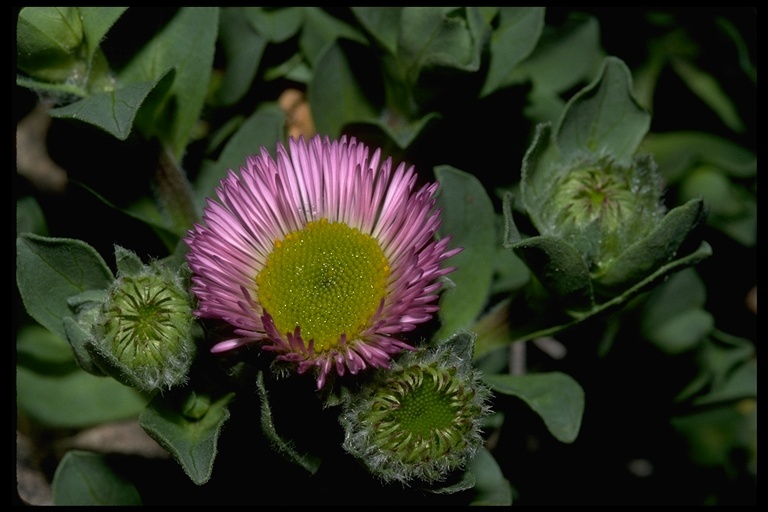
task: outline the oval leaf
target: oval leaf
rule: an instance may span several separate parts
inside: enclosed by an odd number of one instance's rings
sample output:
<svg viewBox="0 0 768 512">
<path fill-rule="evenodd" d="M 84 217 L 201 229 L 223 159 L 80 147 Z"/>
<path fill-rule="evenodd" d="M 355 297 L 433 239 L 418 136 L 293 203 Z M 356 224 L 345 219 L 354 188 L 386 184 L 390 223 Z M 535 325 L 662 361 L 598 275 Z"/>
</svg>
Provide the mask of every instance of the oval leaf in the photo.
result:
<svg viewBox="0 0 768 512">
<path fill-rule="evenodd" d="M 67 302 L 68 298 L 88 290 L 107 288 L 113 280 L 112 272 L 97 251 L 84 242 L 72 239 L 43 237 L 27 233 L 17 237 L 17 263 L 16 276 L 18 288 L 27 311 L 30 316 L 62 339 L 67 339 L 63 319 L 74 315 Z"/>
<path fill-rule="evenodd" d="M 112 379 L 94 376 L 79 369 L 75 366 L 75 370 L 64 374 L 54 374 L 50 372 L 40 374 L 19 365 L 16 375 L 17 401 L 19 408 L 27 415 L 42 425 L 60 428 L 80 428 L 105 422 L 123 420 L 136 417 L 146 404 L 146 399 L 133 389 L 123 385 Z"/>
<path fill-rule="evenodd" d="M 55 505 L 73 506 L 96 505 L 106 506 L 123 505 L 141 505 L 142 501 L 138 491 L 135 486 L 112 468 L 104 455 L 80 450 L 72 450 L 65 454 L 55 472 L 52 484 L 53 501 Z"/>
<path fill-rule="evenodd" d="M 469 327 L 485 306 L 492 279 L 496 240 L 495 215 L 492 203 L 480 181 L 474 176 L 449 166 L 437 166 L 434 173 L 440 184 L 437 199 L 437 206 L 442 209 L 442 223 L 439 232 L 443 236 L 448 235 L 452 236 L 451 247 L 464 247 L 463 251 L 448 260 L 447 264 L 458 268 L 448 276 L 455 286 L 449 289 L 442 295 L 440 302 L 440 316 L 442 327 L 435 336 L 435 340 L 445 339 L 455 332 Z"/>
<path fill-rule="evenodd" d="M 564 162 L 584 154 L 611 155 L 620 163 L 629 164 L 632 156 L 649 128 L 651 116 L 646 110 L 642 108 L 633 95 L 631 75 L 625 63 L 616 57 L 609 57 L 605 59 L 602 72 L 598 79 L 575 95 L 568 103 L 556 131 L 557 142 Z"/>
<path fill-rule="evenodd" d="M 524 401 L 543 419 L 544 423 L 555 438 L 564 443 L 572 443 L 576 438 L 580 428 L 584 409 L 585 399 L 583 389 L 574 379 L 564 373 L 556 372 L 549 373 L 520 375 L 485 375 L 484 380 L 495 392 L 519 397 Z"/>
</svg>

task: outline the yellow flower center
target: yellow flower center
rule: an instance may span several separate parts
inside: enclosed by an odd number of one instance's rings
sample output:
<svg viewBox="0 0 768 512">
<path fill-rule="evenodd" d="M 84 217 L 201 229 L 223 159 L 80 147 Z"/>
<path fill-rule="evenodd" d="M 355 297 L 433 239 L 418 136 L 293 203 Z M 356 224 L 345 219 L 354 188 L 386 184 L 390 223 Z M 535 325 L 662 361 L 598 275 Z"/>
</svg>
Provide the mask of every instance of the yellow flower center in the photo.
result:
<svg viewBox="0 0 768 512">
<path fill-rule="evenodd" d="M 389 262 L 375 239 L 343 223 L 320 220 L 309 223 L 301 229 L 287 234 L 283 240 L 278 240 L 264 267 L 256 278 L 260 303 L 271 316 L 279 333 L 292 333 L 298 325 L 303 341 L 314 340 L 314 351 L 324 352 L 337 346 L 341 335 L 345 334 L 348 339 L 354 339 L 369 326 L 386 292 L 387 281 L 390 274 Z"/>
</svg>

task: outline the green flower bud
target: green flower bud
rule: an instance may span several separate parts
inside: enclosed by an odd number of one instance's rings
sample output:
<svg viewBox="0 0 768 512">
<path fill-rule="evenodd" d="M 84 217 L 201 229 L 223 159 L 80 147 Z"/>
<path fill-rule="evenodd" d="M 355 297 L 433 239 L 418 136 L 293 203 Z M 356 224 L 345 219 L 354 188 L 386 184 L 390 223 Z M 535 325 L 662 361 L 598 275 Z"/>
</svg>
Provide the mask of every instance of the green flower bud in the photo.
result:
<svg viewBox="0 0 768 512">
<path fill-rule="evenodd" d="M 382 370 L 359 392 L 346 400 L 340 419 L 345 431 L 344 449 L 361 460 L 374 475 L 385 481 L 398 481 L 405 483 L 415 480 L 431 483 L 445 479 L 452 470 L 461 468 L 483 443 L 480 426 L 482 418 L 490 412 L 487 402 L 490 392 L 480 381 L 479 372 L 473 369 L 468 359 L 460 357 L 445 344 L 433 350 L 408 353 L 395 363 L 390 371 Z"/>
<path fill-rule="evenodd" d="M 128 385 L 147 391 L 171 387 L 184 383 L 195 353 L 195 341 L 199 328 L 195 320 L 190 297 L 177 275 L 157 264 L 119 275 L 107 292 L 107 296 L 101 305 L 87 348 L 96 362 L 105 373 Z"/>
<path fill-rule="evenodd" d="M 607 267 L 631 244 L 647 236 L 657 225 L 664 214 L 661 181 L 651 157 L 638 157 L 628 166 L 619 164 L 608 157 L 592 158 L 580 161 L 555 174 L 551 199 L 542 205 L 539 215 L 542 224 L 537 227 L 542 234 L 558 237 L 574 246 L 584 257 L 592 272 L 596 274 Z"/>
</svg>

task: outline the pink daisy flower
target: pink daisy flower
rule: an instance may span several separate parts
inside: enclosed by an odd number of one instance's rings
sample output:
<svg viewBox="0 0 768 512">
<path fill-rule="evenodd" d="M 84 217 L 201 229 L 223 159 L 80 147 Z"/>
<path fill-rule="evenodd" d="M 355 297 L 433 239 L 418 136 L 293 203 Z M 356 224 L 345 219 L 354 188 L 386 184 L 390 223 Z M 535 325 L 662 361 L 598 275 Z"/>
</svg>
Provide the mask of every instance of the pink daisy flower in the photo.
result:
<svg viewBox="0 0 768 512">
<path fill-rule="evenodd" d="M 191 288 L 199 300 L 196 316 L 223 320 L 234 326 L 234 337 L 213 345 L 212 352 L 224 352 L 253 342 L 276 354 L 276 359 L 294 364 L 299 374 L 315 368 L 318 389 L 324 386 L 329 374 L 356 374 L 367 367 L 388 368 L 392 355 L 415 348 L 397 336 L 430 319 L 439 308 L 436 303 L 440 277 L 455 269 L 441 264 L 462 249 L 448 249 L 449 237 L 436 241 L 435 234 L 441 222 L 439 209 L 434 208 L 437 182 L 415 189 L 417 177 L 413 168 L 400 164 L 394 171 L 391 157 L 382 162 L 379 148 L 372 152 L 355 138 L 332 140 L 315 136 L 308 141 L 289 139 L 289 149 L 279 143 L 275 160 L 263 147 L 259 155 L 249 157 L 239 174 L 231 171 L 217 189 L 218 202 L 209 198 L 200 222 L 184 238 L 190 249 L 186 257 L 193 273 Z"/>
</svg>

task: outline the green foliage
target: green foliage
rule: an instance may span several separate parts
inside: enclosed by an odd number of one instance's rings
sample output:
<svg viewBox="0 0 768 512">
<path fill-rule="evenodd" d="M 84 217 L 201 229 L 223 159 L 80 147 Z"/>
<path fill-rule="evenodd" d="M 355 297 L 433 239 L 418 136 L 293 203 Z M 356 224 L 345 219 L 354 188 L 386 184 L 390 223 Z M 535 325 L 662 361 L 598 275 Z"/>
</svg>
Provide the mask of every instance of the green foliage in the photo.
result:
<svg viewBox="0 0 768 512">
<path fill-rule="evenodd" d="M 132 483 L 113 469 L 105 456 L 99 454 L 77 450 L 72 450 L 65 455 L 56 470 L 53 482 L 53 492 L 54 504 L 60 506 L 110 506 L 114 505 L 131 506 L 141 505 L 142 501 L 138 491 Z"/>
<path fill-rule="evenodd" d="M 230 416 L 228 405 L 235 394 L 229 393 L 212 401 L 202 416 L 198 412 L 189 416 L 189 409 L 182 409 L 178 395 L 165 397 L 159 394 L 154 397 L 147 407 L 140 414 L 139 421 L 144 430 L 173 455 L 189 478 L 197 485 L 204 485 L 211 477 L 221 429 Z"/>
<path fill-rule="evenodd" d="M 188 504 L 200 496 L 220 504 L 270 502 L 261 491 L 288 479 L 319 504 L 341 505 L 357 490 L 375 504 L 498 505 L 594 502 L 616 502 L 635 495 L 642 504 L 669 498 L 625 473 L 624 461 L 648 455 L 662 479 L 670 468 L 684 468 L 699 485 L 674 482 L 675 502 L 727 505 L 753 499 L 743 490 L 756 487 L 756 301 L 746 310 L 743 297 L 757 279 L 756 36 L 743 21 L 756 13 L 744 8 L 689 14 L 682 10 L 636 8 L 624 14 L 599 8 L 487 7 L 271 7 L 122 8 L 118 7 L 24 7 L 16 10 L 15 122 L 37 101 L 49 107 L 30 138 L 17 134 L 16 225 L 16 404 L 21 426 L 44 441 L 101 423 L 138 418 L 145 431 L 170 453 L 196 487 L 192 495 L 153 481 L 174 504 Z M 194 320 L 194 359 L 183 370 L 186 385 L 148 397 L 104 374 L 104 362 L 91 350 L 98 311 L 117 275 L 138 275 L 147 264 L 169 271 L 185 291 L 189 286 L 185 238 L 224 177 L 246 165 L 247 158 L 287 140 L 298 110 L 289 112 L 278 98 L 286 89 L 299 89 L 311 114 L 304 135 L 352 136 L 399 162 L 415 165 L 419 183 L 438 181 L 439 236 L 464 249 L 444 263 L 457 269 L 443 277 L 434 318 L 403 338 L 416 346 L 437 345 L 480 371 L 493 392 L 494 415 L 484 422 L 486 446 L 443 480 L 413 489 L 387 486 L 343 453 L 338 406 L 373 379 L 370 367 L 334 380 L 330 391 L 301 393 L 306 380 L 291 374 L 285 386 L 282 363 L 255 345 L 209 355 L 214 342 L 249 335 L 247 325 L 234 335 L 216 322 Z M 42 455 L 58 463 L 52 484 L 54 505 L 141 505 L 144 497 L 110 456 L 73 450 Z M 26 163 L 36 171 L 60 163 L 79 192 L 156 234 L 151 241 L 92 215 L 70 185 L 56 197 L 38 191 Z M 259 487 L 243 486 L 241 455 L 218 453 L 220 437 L 240 435 L 250 451 L 271 450 L 281 457 L 258 452 L 248 462 Z M 523 425 L 503 408 L 508 398 L 542 418 L 542 425 Z M 312 416 L 312 398 L 324 401 L 322 419 Z M 287 505 L 310 498 L 289 493 L 279 499 Z M 289 464 L 265 470 L 261 461 L 283 461 Z M 114 268 L 101 255 L 115 247 Z M 229 416 L 234 402 L 249 414 Z"/>
</svg>

